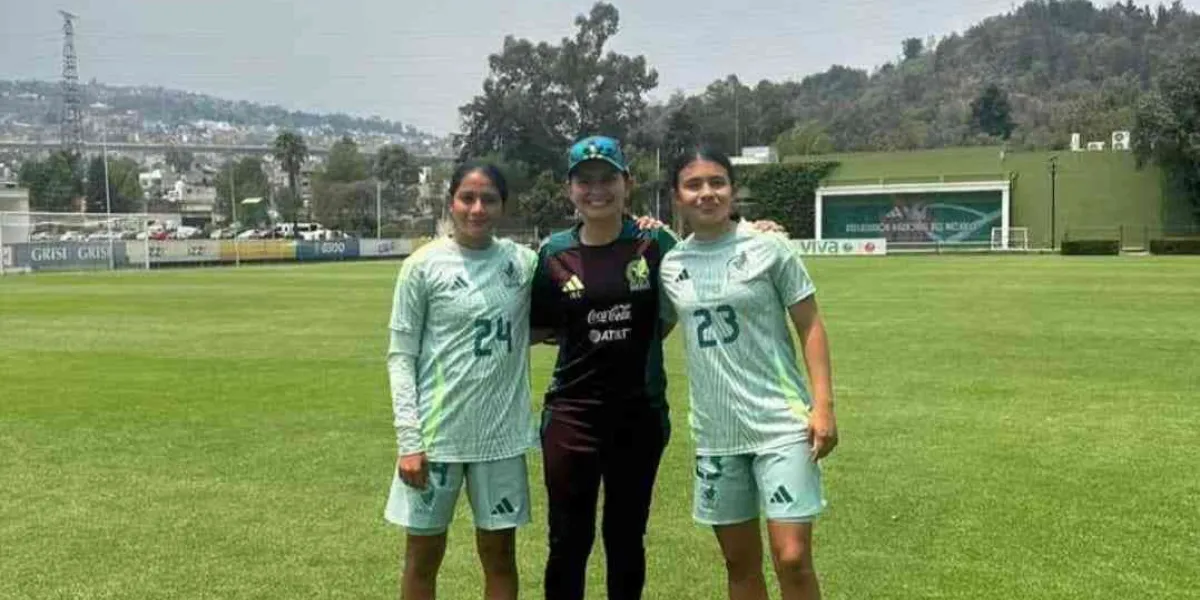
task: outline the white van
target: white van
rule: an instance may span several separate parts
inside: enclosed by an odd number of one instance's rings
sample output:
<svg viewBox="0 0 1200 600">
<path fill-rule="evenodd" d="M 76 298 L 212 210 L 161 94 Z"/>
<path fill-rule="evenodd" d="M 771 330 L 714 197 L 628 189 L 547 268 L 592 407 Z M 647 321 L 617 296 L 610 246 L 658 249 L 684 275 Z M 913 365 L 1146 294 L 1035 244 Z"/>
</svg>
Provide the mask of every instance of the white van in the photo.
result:
<svg viewBox="0 0 1200 600">
<path fill-rule="evenodd" d="M 306 235 L 317 231 L 323 229 L 322 225 L 318 223 L 298 223 L 294 224 L 290 222 L 282 222 L 276 224 L 274 228 L 274 233 L 276 237 L 292 237 L 293 224 L 299 233 L 299 237 L 305 237 Z"/>
</svg>

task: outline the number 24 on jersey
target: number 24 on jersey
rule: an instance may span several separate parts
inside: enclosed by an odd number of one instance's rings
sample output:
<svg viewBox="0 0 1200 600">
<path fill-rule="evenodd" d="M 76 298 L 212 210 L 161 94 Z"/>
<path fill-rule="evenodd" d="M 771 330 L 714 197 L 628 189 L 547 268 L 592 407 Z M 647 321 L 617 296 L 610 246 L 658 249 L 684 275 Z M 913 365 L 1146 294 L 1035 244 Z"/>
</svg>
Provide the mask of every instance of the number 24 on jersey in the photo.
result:
<svg viewBox="0 0 1200 600">
<path fill-rule="evenodd" d="M 491 347 L 493 343 L 505 345 L 504 350 L 509 353 L 513 352 L 511 332 L 512 322 L 501 316 L 494 319 L 481 318 L 474 321 L 474 354 L 478 357 L 492 356 L 493 351 Z"/>
</svg>

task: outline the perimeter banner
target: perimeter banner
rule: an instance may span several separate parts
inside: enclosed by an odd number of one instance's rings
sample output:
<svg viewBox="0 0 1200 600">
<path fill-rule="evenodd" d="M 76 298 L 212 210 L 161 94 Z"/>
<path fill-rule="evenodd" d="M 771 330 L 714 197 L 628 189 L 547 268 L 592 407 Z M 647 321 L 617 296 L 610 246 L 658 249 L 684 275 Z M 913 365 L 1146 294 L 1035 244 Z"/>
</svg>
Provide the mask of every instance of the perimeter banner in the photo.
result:
<svg viewBox="0 0 1200 600">
<path fill-rule="evenodd" d="M 797 239 L 791 240 L 793 246 L 800 255 L 807 256 L 885 256 L 887 252 L 887 240 L 883 238 L 876 238 L 872 239 Z"/>
<path fill-rule="evenodd" d="M 1002 212 L 1003 200 L 1001 191 L 974 191 L 970 192 L 939 192 L 866 194 L 862 195 L 828 195 L 824 197 L 821 235 L 831 238 L 885 238 L 891 242 L 989 242 L 992 228 L 1002 226 Z"/>
</svg>

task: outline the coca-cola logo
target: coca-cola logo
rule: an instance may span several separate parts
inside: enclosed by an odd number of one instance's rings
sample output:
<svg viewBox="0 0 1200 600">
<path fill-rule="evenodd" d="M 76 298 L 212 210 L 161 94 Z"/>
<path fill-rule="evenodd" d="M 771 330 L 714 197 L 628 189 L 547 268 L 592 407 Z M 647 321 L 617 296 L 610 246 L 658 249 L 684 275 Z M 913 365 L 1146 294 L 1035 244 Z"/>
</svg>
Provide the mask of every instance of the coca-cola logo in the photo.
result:
<svg viewBox="0 0 1200 600">
<path fill-rule="evenodd" d="M 632 320 L 632 305 L 627 303 L 625 304 L 618 304 L 603 310 L 593 310 L 589 311 L 587 318 L 588 325 L 619 323 Z"/>
</svg>

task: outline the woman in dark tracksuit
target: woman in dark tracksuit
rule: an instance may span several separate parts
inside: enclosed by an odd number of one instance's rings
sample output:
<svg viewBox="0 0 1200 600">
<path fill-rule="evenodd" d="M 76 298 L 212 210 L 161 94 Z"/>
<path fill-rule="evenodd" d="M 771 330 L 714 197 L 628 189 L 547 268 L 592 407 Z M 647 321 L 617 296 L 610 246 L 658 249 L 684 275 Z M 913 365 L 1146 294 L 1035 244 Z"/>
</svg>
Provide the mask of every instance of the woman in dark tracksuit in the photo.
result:
<svg viewBox="0 0 1200 600">
<path fill-rule="evenodd" d="M 542 446 L 549 505 L 549 557 L 545 575 L 545 597 L 549 600 L 579 600 L 584 597 L 586 565 L 593 543 L 598 492 L 602 481 L 606 492 L 601 534 L 606 548 L 608 599 L 617 600 L 640 599 L 645 579 L 644 537 L 658 465 L 670 434 L 661 341 L 666 331 L 659 319 L 659 263 L 676 240 L 666 229 L 641 230 L 623 211 L 633 182 L 618 141 L 594 136 L 576 143 L 569 152 L 569 194 L 583 224 L 550 236 L 541 246 L 533 286 L 532 328 L 552 332 L 560 349 L 543 412 Z"/>
</svg>

